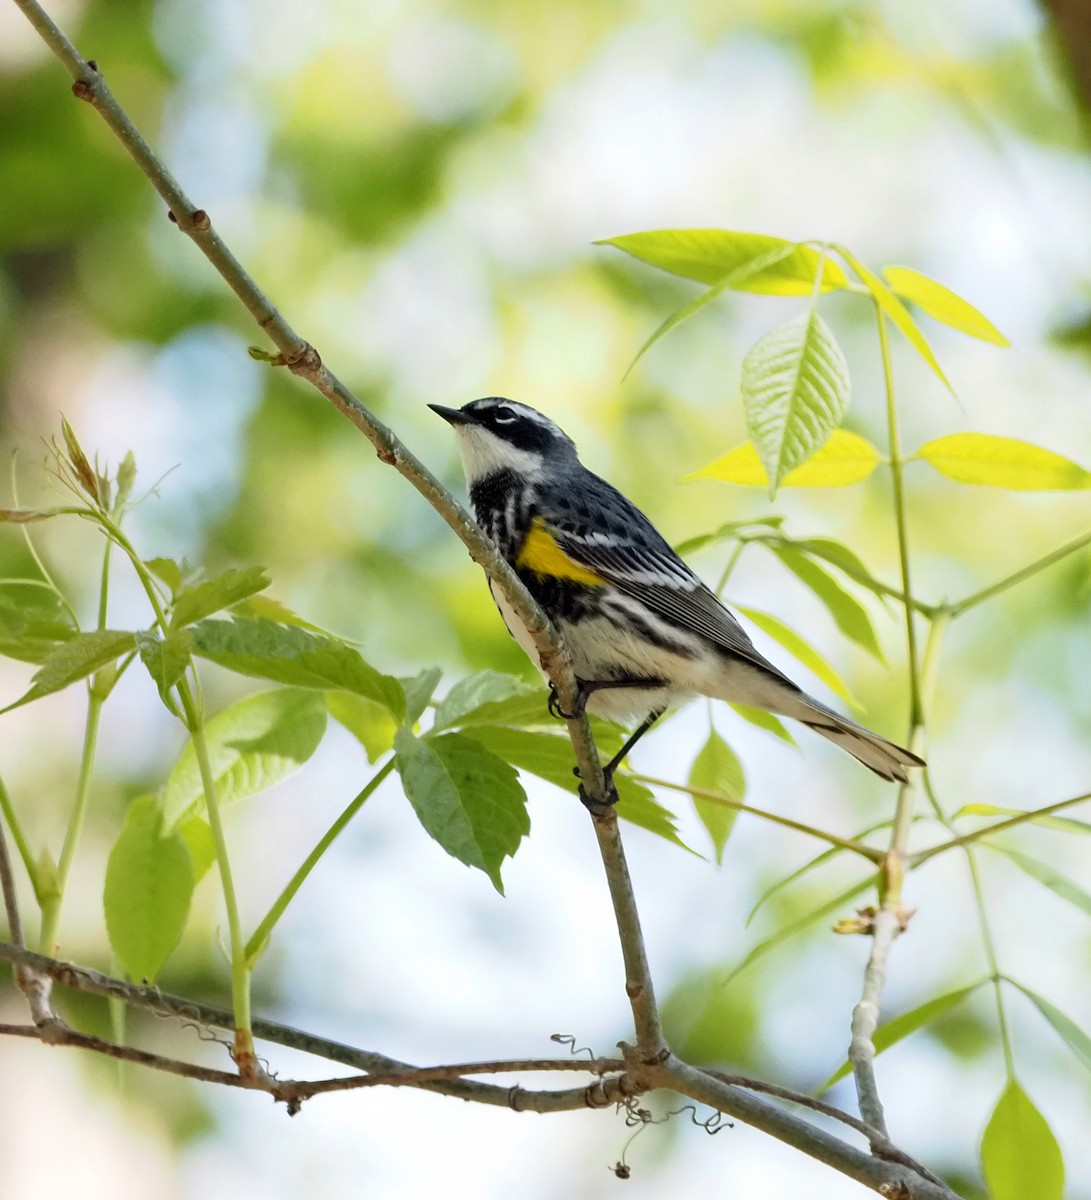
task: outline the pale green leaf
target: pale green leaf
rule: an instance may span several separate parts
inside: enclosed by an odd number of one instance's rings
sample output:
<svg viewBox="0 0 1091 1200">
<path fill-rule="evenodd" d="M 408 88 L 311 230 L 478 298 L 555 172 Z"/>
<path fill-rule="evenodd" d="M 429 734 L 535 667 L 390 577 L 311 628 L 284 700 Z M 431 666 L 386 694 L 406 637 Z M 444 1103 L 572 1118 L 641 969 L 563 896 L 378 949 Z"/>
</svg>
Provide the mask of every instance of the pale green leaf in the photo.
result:
<svg viewBox="0 0 1091 1200">
<path fill-rule="evenodd" d="M 934 319 L 978 339 L 1004 347 L 1010 346 L 1008 339 L 981 313 L 967 301 L 944 285 L 915 270 L 899 266 L 887 266 L 882 272 L 893 291 L 902 298 L 914 303 Z"/>
<path fill-rule="evenodd" d="M 42 697 L 59 691 L 115 661 L 135 648 L 135 634 L 130 632 L 98 630 L 78 634 L 59 644 L 47 655 L 39 669 L 32 678 L 32 686 L 23 696 L 0 711 L 6 712 Z"/>
<path fill-rule="evenodd" d="M 770 546 L 784 565 L 812 591 L 828 610 L 842 634 L 868 651 L 881 662 L 885 660 L 869 615 L 863 605 L 823 568 L 791 545 Z"/>
<path fill-rule="evenodd" d="M 236 672 L 298 687 L 346 690 L 384 704 L 399 722 L 405 714 L 405 697 L 401 685 L 393 677 L 381 674 L 365 662 L 356 649 L 333 637 L 260 619 L 243 619 L 230 621 L 206 620 L 192 626 L 195 653 Z"/>
<path fill-rule="evenodd" d="M 857 709 L 861 706 L 834 667 L 816 650 L 799 635 L 778 618 L 763 611 L 735 604 L 734 608 L 782 646 L 832 690 Z"/>
<path fill-rule="evenodd" d="M 189 851 L 193 867 L 195 884 L 201 880 L 216 860 L 215 841 L 208 821 L 201 817 L 195 816 L 181 822 L 176 831 Z"/>
<path fill-rule="evenodd" d="M 1047 999 L 1024 985 L 1009 977 L 1007 981 L 1025 994 L 1039 1010 L 1048 1022 L 1085 1066 L 1091 1071 L 1091 1038 L 1073 1021 Z"/>
<path fill-rule="evenodd" d="M 722 541 L 733 539 L 744 533 L 755 536 L 765 529 L 774 530 L 779 529 L 784 523 L 783 516 L 768 516 L 749 520 L 726 522 L 711 533 L 695 536 L 677 544 L 674 549 L 681 555 L 685 555 Z M 697 475 L 692 475 L 684 478 L 693 479 Z"/>
<path fill-rule="evenodd" d="M 152 981 L 180 939 L 185 926 L 195 881 L 194 865 L 185 841 L 176 833 L 165 832 L 155 796 L 143 796 L 131 804 L 122 831 L 109 856 L 104 887 L 104 903 L 107 931 L 113 952 L 132 979 Z"/>
<path fill-rule="evenodd" d="M 357 694 L 339 691 L 329 691 L 325 695 L 328 712 L 363 746 L 369 762 L 373 763 L 393 748 L 394 736 L 398 726 L 387 707 Z"/>
<path fill-rule="evenodd" d="M 489 751 L 483 744 L 463 734 L 449 733 L 421 740 L 403 725 L 395 737 L 395 759 L 405 793 L 427 833 L 448 853 L 467 865 L 484 871 L 502 895 L 501 865 L 504 859 L 513 855 L 530 828 L 525 795 L 514 768 Z"/>
<path fill-rule="evenodd" d="M 1087 915 L 1091 916 L 1091 895 L 1066 876 L 1057 871 L 1053 866 L 999 843 L 988 843 L 992 848 L 1005 854 L 1011 861 L 1032 878 Z"/>
<path fill-rule="evenodd" d="M 715 729 L 710 729 L 709 736 L 690 768 L 688 783 L 691 788 L 720 793 L 741 802 L 745 797 L 746 783 L 744 769 L 737 755 Z M 693 796 L 692 800 L 697 814 L 713 842 L 717 863 L 722 863 L 723 852 L 737 819 L 738 810 L 703 797 Z"/>
<path fill-rule="evenodd" d="M 115 507 L 120 508 L 125 505 L 131 496 L 137 475 L 137 467 L 133 453 L 130 449 L 123 457 L 118 467 L 116 478 L 117 484 L 117 493 L 115 501 Z"/>
<path fill-rule="evenodd" d="M 971 985 L 932 999 L 907 1012 L 884 1023 L 877 1028 L 872 1038 L 876 1056 L 911 1034 L 943 1017 L 987 981 L 980 980 Z M 819 1090 L 820 1095 L 850 1073 L 853 1068 L 847 1058 Z"/>
<path fill-rule="evenodd" d="M 145 564 L 170 590 L 172 594 L 176 594 L 182 587 L 187 573 L 181 564 L 172 559 L 163 557 L 156 557 L 145 560 Z"/>
<path fill-rule="evenodd" d="M 62 643 L 79 633 L 71 615 L 54 592 L 34 579 L 0 584 L 0 655 L 26 662 L 40 664 Z"/>
<path fill-rule="evenodd" d="M 939 365 L 931 348 L 907 309 L 883 280 L 852 255 L 844 246 L 838 245 L 833 248 L 843 256 L 868 289 L 883 312 L 901 332 L 947 388 L 953 392 L 951 386 Z"/>
<path fill-rule="evenodd" d="M 881 459 L 878 450 L 865 439 L 844 429 L 833 429 L 825 443 L 801 465 L 788 472 L 781 481 L 781 487 L 835 487 L 848 486 L 862 481 L 870 476 Z M 748 440 L 696 472 L 683 477 L 685 481 L 705 478 L 715 479 L 738 485 L 769 487 L 769 477 L 753 443 Z"/>
<path fill-rule="evenodd" d="M 517 677 L 488 670 L 484 670 L 460 680 L 436 706 L 434 729 L 439 730 L 457 725 L 494 723 L 486 717 L 482 718 L 481 711 L 514 699 L 521 699 L 534 695 L 541 699 L 539 691 Z"/>
<path fill-rule="evenodd" d="M 171 627 L 177 629 L 194 623 L 217 612 L 228 609 L 268 587 L 271 581 L 263 568 L 252 567 L 243 569 L 230 568 L 214 578 L 182 587 L 175 596 L 171 614 Z"/>
<path fill-rule="evenodd" d="M 716 229 L 663 229 L 604 239 L 595 244 L 612 245 L 651 265 L 677 275 L 711 285 L 761 256 L 785 250 L 785 256 L 765 267 L 761 272 L 742 279 L 734 286 L 743 291 L 780 295 L 806 295 L 812 292 L 820 261 L 822 265 L 822 287 L 823 291 L 847 287 L 848 279 L 838 264 L 811 247 L 766 235 Z"/>
<path fill-rule="evenodd" d="M 1029 491 L 1060 490 L 1083 490 L 1091 487 L 1091 473 L 1072 461 L 1056 453 L 1020 440 L 986 434 L 969 433 L 951 435 L 930 441 L 920 448 L 917 455 L 946 477 L 966 484 Z"/>
<path fill-rule="evenodd" d="M 831 331 L 814 308 L 765 334 L 748 352 L 742 364 L 741 391 L 750 437 L 760 457 L 774 492 L 787 475 L 817 451 L 842 420 L 849 401 L 849 380 L 847 363 Z"/>
<path fill-rule="evenodd" d="M 326 709 L 323 695 L 314 691 L 284 688 L 247 697 L 206 722 L 204 731 L 218 802 L 222 805 L 254 796 L 296 772 L 315 752 L 326 729 Z M 204 810 L 204 789 L 194 746 L 189 740 L 169 776 L 161 800 L 164 823 L 169 830 Z"/>
<path fill-rule="evenodd" d="M 982 1167 L 991 1200 L 1063 1200 L 1064 1182 L 1064 1163 L 1059 1146 L 1047 1122 L 1014 1078 L 1009 1078 L 984 1132 L 980 1150 Z"/>
<path fill-rule="evenodd" d="M 333 636 L 319 626 L 307 621 L 281 602 L 264 594 L 254 594 L 240 601 L 232 610 L 232 615 L 237 618 L 242 617 L 261 619 L 308 630 L 326 636 Z"/>
</svg>

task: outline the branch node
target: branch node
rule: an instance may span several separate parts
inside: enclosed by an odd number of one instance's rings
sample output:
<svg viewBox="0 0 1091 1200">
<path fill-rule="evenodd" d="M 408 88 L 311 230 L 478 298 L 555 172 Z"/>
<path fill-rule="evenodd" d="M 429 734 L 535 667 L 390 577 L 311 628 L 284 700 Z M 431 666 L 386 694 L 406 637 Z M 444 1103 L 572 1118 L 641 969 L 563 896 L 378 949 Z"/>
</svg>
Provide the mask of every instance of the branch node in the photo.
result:
<svg viewBox="0 0 1091 1200">
<path fill-rule="evenodd" d="M 380 446 L 376 448 L 376 454 L 379 460 L 388 465 L 392 466 L 396 466 L 398 461 L 396 450 L 388 446 Z"/>
<path fill-rule="evenodd" d="M 879 1194 L 889 1200 L 911 1200 L 911 1192 L 908 1184 L 904 1181 L 898 1181 L 888 1182 L 881 1184 L 878 1190 Z"/>
<path fill-rule="evenodd" d="M 89 103 L 94 103 L 94 94 L 90 85 L 86 82 L 82 80 L 77 80 L 72 85 L 71 89 L 74 96 L 79 99 Z"/>
</svg>

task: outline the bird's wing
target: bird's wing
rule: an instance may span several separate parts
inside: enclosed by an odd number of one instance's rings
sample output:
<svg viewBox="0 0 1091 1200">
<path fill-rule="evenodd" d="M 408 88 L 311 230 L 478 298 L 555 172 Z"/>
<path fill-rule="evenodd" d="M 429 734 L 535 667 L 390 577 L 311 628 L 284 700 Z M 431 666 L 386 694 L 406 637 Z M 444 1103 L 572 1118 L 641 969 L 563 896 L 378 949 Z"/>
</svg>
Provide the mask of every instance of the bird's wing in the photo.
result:
<svg viewBox="0 0 1091 1200">
<path fill-rule="evenodd" d="M 773 673 L 795 687 L 784 675 L 757 651 L 741 624 L 674 551 L 634 504 L 596 476 L 594 490 L 569 497 L 564 512 L 543 519 L 548 532 L 566 556 L 582 567 L 598 575 L 672 625 L 705 638 L 722 649 Z"/>
</svg>

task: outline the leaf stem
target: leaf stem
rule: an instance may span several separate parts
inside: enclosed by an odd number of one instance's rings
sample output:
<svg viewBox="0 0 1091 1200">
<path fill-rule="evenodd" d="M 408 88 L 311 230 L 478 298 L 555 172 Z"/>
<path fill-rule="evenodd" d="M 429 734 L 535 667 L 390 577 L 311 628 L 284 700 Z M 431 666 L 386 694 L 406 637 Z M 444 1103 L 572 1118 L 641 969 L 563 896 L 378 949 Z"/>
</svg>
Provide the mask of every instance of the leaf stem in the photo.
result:
<svg viewBox="0 0 1091 1200">
<path fill-rule="evenodd" d="M 248 966 L 252 969 L 263 951 L 273 929 L 312 870 L 353 817 L 393 770 L 394 762 L 392 757 L 369 781 L 337 818 L 315 846 L 277 898 L 246 944 L 245 951 Z"/>
<path fill-rule="evenodd" d="M 1090 530 L 993 584 L 947 607 L 952 616 L 957 616 L 1010 588 L 1030 578 L 1075 552 L 1091 544 L 1091 532 Z"/>
<path fill-rule="evenodd" d="M 683 793 L 726 806 L 753 815 L 777 825 L 797 831 L 836 847 L 852 851 L 876 864 L 882 861 L 884 852 L 859 841 L 816 828 L 782 815 L 747 804 L 725 794 L 674 782 L 643 774 L 626 772 L 627 777 L 652 786 Z"/>
<path fill-rule="evenodd" d="M 227 916 L 230 940 L 232 977 L 232 996 L 236 1027 L 236 1059 L 241 1073 L 246 1073 L 246 1052 L 253 1056 L 250 1003 L 249 970 L 231 867 L 203 725 L 198 715 L 187 685 L 183 682 L 179 689 L 199 768 L 216 855 Z"/>
<path fill-rule="evenodd" d="M 52 886 L 39 899 L 41 911 L 40 949 L 45 953 L 54 953 L 59 930 L 60 916 L 68 878 L 85 821 L 89 800 L 102 708 L 109 688 L 99 687 L 99 672 L 89 682 L 87 690 L 88 704 L 79 772 L 74 800 Z M 97 629 L 106 629 L 109 588 L 109 570 L 112 545 L 108 538 L 104 550 L 100 581 Z"/>
<path fill-rule="evenodd" d="M 39 892 L 39 873 L 27 839 L 19 821 L 9 794 L 2 778 L 0 778 L 0 814 L 6 822 L 37 897 Z"/>
</svg>

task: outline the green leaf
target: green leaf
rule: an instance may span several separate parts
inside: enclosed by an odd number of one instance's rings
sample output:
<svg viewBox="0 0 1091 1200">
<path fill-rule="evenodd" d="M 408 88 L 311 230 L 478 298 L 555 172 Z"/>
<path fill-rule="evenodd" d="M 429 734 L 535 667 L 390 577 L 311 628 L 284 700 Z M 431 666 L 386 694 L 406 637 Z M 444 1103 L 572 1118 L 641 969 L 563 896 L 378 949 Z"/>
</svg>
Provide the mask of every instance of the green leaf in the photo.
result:
<svg viewBox="0 0 1091 1200">
<path fill-rule="evenodd" d="M 299 687 L 344 690 L 366 697 L 386 706 L 397 721 L 401 721 L 405 713 L 405 697 L 401 685 L 393 677 L 381 674 L 365 662 L 357 650 L 333 637 L 260 619 L 243 619 L 230 621 L 205 620 L 192 627 L 195 653 L 239 673 Z"/>
<path fill-rule="evenodd" d="M 675 814 L 657 801 L 649 789 L 636 781 L 619 774 L 614 780 L 619 796 L 614 808 L 619 818 L 659 837 L 683 849 L 699 858 L 703 858 L 678 836 Z"/>
<path fill-rule="evenodd" d="M 860 709 L 859 702 L 854 698 L 847 685 L 832 665 L 816 650 L 793 630 L 773 615 L 751 608 L 735 604 L 734 608 L 745 616 L 783 647 L 810 670 L 833 691 L 855 708 Z"/>
<path fill-rule="evenodd" d="M 281 602 L 266 595 L 254 594 L 241 601 L 233 608 L 232 615 L 236 618 L 242 617 L 262 619 L 282 624 L 301 628 L 327 636 L 332 636 L 325 630 L 301 617 Z"/>
<path fill-rule="evenodd" d="M 1047 999 L 1024 985 L 1009 977 L 1007 981 L 1025 994 L 1039 1010 L 1048 1022 L 1086 1067 L 1091 1071 L 1091 1037 Z"/>
<path fill-rule="evenodd" d="M 175 596 L 171 616 L 171 627 L 177 629 L 194 623 L 221 610 L 228 609 L 268 587 L 272 581 L 263 568 L 252 567 L 243 569 L 230 568 L 214 578 L 183 587 Z"/>
<path fill-rule="evenodd" d="M 785 477 L 818 450 L 845 416 L 850 388 L 847 363 L 831 331 L 814 308 L 766 333 L 748 352 L 742 364 L 741 391 L 749 432 L 774 491 Z"/>
<path fill-rule="evenodd" d="M 323 695 L 310 691 L 286 688 L 260 693 L 236 703 L 207 722 L 204 731 L 219 804 L 223 805 L 252 796 L 270 787 L 297 771 L 315 752 L 326 729 L 326 710 Z M 193 743 L 189 740 L 166 782 L 161 802 L 165 828 L 174 829 L 185 820 L 204 811 L 204 789 Z"/>
<path fill-rule="evenodd" d="M 863 880 L 812 909 L 798 919 L 780 927 L 776 932 L 752 948 L 736 968 L 732 970 L 724 981 L 724 987 L 729 984 L 748 967 L 763 957 L 782 943 L 791 938 L 819 920 L 844 907 L 874 883 L 874 875 L 870 874 Z"/>
<path fill-rule="evenodd" d="M 426 832 L 448 853 L 467 865 L 485 871 L 500 894 L 504 894 L 500 870 L 504 858 L 513 855 L 530 828 L 525 793 L 512 766 L 508 765 L 472 738 L 454 732 L 422 740 L 403 725 L 395 736 L 395 759 L 405 792 Z"/>
<path fill-rule="evenodd" d="M 751 908 L 744 923 L 744 927 L 749 927 L 757 913 L 773 896 L 838 855 L 846 852 L 843 846 L 831 846 L 788 875 L 779 879 L 767 888 Z M 860 841 L 865 837 L 879 829 L 887 827 L 892 823 L 888 818 L 869 826 L 853 836 L 855 840 Z"/>
<path fill-rule="evenodd" d="M 31 663 L 42 663 L 59 644 L 70 640 L 79 632 L 71 615 L 56 594 L 45 586 L 38 586 L 38 581 L 29 580 L 0 584 L 0 655 Z"/>
<path fill-rule="evenodd" d="M 406 700 L 406 710 L 403 720 L 405 724 L 412 726 L 419 720 L 428 704 L 442 676 L 440 667 L 429 667 L 421 670 L 416 676 L 400 679 L 399 682 L 402 687 Z"/>
<path fill-rule="evenodd" d="M 183 585 L 183 581 L 187 574 L 182 565 L 170 558 L 156 557 L 145 560 L 145 565 L 163 582 L 167 585 L 173 595 L 178 593 Z"/>
<path fill-rule="evenodd" d="M 374 763 L 392 748 L 398 724 L 385 706 L 353 693 L 332 691 L 324 693 L 329 714 L 360 742 L 365 750 L 369 763 Z"/>
<path fill-rule="evenodd" d="M 570 741 L 566 735 L 506 727 L 473 726 L 472 735 L 501 759 L 574 795 L 578 793 L 579 782 L 573 772 L 574 755 Z M 619 817 L 653 833 L 688 851 L 693 852 L 678 836 L 673 813 L 655 800 L 650 790 L 642 784 L 620 773 L 614 779 L 619 798 L 616 808 Z M 610 754 L 620 746 L 619 740 L 600 730 L 596 734 L 596 741 L 603 756 Z"/>
<path fill-rule="evenodd" d="M 864 480 L 872 474 L 881 457 L 877 449 L 865 439 L 844 429 L 833 429 L 826 441 L 801 465 L 788 472 L 780 482 L 782 487 L 835 487 L 848 486 Z M 738 485 L 769 487 L 769 477 L 752 441 L 746 441 L 696 472 L 683 477 L 684 482 L 707 477 Z"/>
<path fill-rule="evenodd" d="M 842 634 L 869 652 L 881 662 L 885 660 L 870 618 L 864 606 L 823 568 L 791 546 L 782 545 L 770 547 L 784 565 L 808 587 L 826 607 Z"/>
<path fill-rule="evenodd" d="M 104 902 L 107 930 L 112 950 L 131 978 L 152 981 L 183 935 L 195 881 L 194 865 L 185 841 L 179 834 L 165 832 L 155 796 L 142 796 L 131 804 L 122 831 L 110 854 L 106 872 Z"/>
<path fill-rule="evenodd" d="M 777 530 L 784 524 L 783 516 L 769 516 L 747 520 L 727 522 L 710 533 L 696 536 L 677 544 L 674 548 L 678 554 L 685 555 L 722 541 L 733 539 L 744 533 L 754 537 L 764 530 Z M 687 480 L 697 476 L 686 476 Z"/>
<path fill-rule="evenodd" d="M 181 680 L 189 663 L 192 650 L 192 639 L 188 630 L 173 630 L 164 639 L 151 632 L 144 632 L 136 634 L 136 642 L 140 657 L 156 685 L 164 705 L 175 715 L 179 715 L 177 707 L 170 693 L 172 688 Z"/>
<path fill-rule="evenodd" d="M 1016 865 L 1027 874 L 1060 897 L 1091 917 L 1091 896 L 1071 880 L 1054 869 L 1051 865 L 998 843 L 987 843 L 992 849 L 1002 852 Z"/>
<path fill-rule="evenodd" d="M 1048 814 L 1030 816 L 1031 811 L 983 803 L 974 803 L 964 806 L 952 815 L 952 819 L 968 816 L 1024 817 L 1028 822 L 1042 827 L 1064 832 L 1086 835 L 1091 834 L 1091 823 L 1071 818 Z"/>
<path fill-rule="evenodd" d="M 135 484 L 137 473 L 135 458 L 131 450 L 128 450 L 122 459 L 117 471 L 117 493 L 114 507 L 119 509 L 126 504 L 131 495 Z"/>
<path fill-rule="evenodd" d="M 843 246 L 837 245 L 833 247 L 842 255 L 866 286 L 883 312 L 902 333 L 918 353 L 931 368 L 948 390 L 953 391 L 924 336 L 913 320 L 912 316 L 891 289 Z"/>
<path fill-rule="evenodd" d="M 26 524 L 48 519 L 69 511 L 63 508 L 56 508 L 49 510 L 36 510 L 0 508 L 0 523 Z"/>
<path fill-rule="evenodd" d="M 931 317 L 972 337 L 1004 347 L 1010 346 L 1010 342 L 988 319 L 966 300 L 942 284 L 915 270 L 899 266 L 890 266 L 882 268 L 882 274 L 897 295 L 916 304 Z"/>
<path fill-rule="evenodd" d="M 436 707 L 434 729 L 439 730 L 457 725 L 493 723 L 488 717 L 481 719 L 481 710 L 495 710 L 497 706 L 512 699 L 520 699 L 533 695 L 540 700 L 540 692 L 519 678 L 489 670 L 483 670 L 457 682 Z"/>
<path fill-rule="evenodd" d="M 848 278 L 837 263 L 810 247 L 771 236 L 716 229 L 663 229 L 599 240 L 596 244 L 613 246 L 653 266 L 677 275 L 711 285 L 761 256 L 783 250 L 784 256 L 757 273 L 741 279 L 732 286 L 744 291 L 778 295 L 806 295 L 812 292 L 820 261 L 822 265 L 822 291 L 848 286 Z"/>
<path fill-rule="evenodd" d="M 709 736 L 690 769 L 688 782 L 690 787 L 721 793 L 742 802 L 746 791 L 745 773 L 737 755 L 715 729 L 710 729 Z M 692 800 L 698 817 L 708 832 L 715 849 L 717 864 L 722 863 L 723 851 L 737 819 L 738 810 L 702 797 L 693 796 Z"/>
<path fill-rule="evenodd" d="M 878 1027 L 872 1039 L 877 1055 L 916 1031 L 940 1019 L 988 980 L 980 980 L 971 985 L 932 999 Z M 841 1065 L 819 1089 L 817 1094 L 822 1094 L 852 1071 L 851 1063 L 846 1059 Z"/>
<path fill-rule="evenodd" d="M 874 589 L 877 582 L 861 559 L 848 546 L 829 538 L 816 537 L 804 539 L 791 540 L 791 545 L 805 554 L 820 558 L 841 570 L 855 581 Z"/>
<path fill-rule="evenodd" d="M 762 709 L 750 706 L 738 704 L 731 704 L 732 709 L 741 717 L 749 723 L 774 735 L 792 746 L 796 745 L 794 738 L 790 732 L 776 716 Z"/>
<path fill-rule="evenodd" d="M 462 715 L 458 720 L 459 728 L 470 729 L 483 725 L 509 726 L 521 728 L 545 727 L 556 730 L 558 722 L 548 710 L 548 694 L 540 688 L 527 685 L 527 691 L 512 696 L 508 699 L 486 702 L 479 707 Z M 595 718 L 591 718 L 593 727 L 607 724 Z"/>
<path fill-rule="evenodd" d="M 1014 1078 L 1009 1078 L 985 1130 L 980 1149 L 982 1167 L 991 1200 L 1063 1200 L 1064 1166 L 1060 1148 L 1046 1121 Z"/>
<path fill-rule="evenodd" d="M 927 462 L 942 475 L 965 484 L 1029 491 L 1064 490 L 1084 490 L 1091 487 L 1091 473 L 1072 461 L 1056 453 L 1020 440 L 986 434 L 968 433 L 947 436 L 928 442 L 919 449 L 917 456 Z"/>
<path fill-rule="evenodd" d="M 215 844 L 210 825 L 204 818 L 195 816 L 184 821 L 179 825 L 176 831 L 185 844 L 192 861 L 195 883 L 199 883 L 216 860 Z"/>
<path fill-rule="evenodd" d="M 20 698 L 0 711 L 3 713 L 58 691 L 108 665 L 135 648 L 135 633 L 101 630 L 76 635 L 55 647 L 44 659 L 42 665 L 32 678 L 32 687 Z"/>
</svg>

